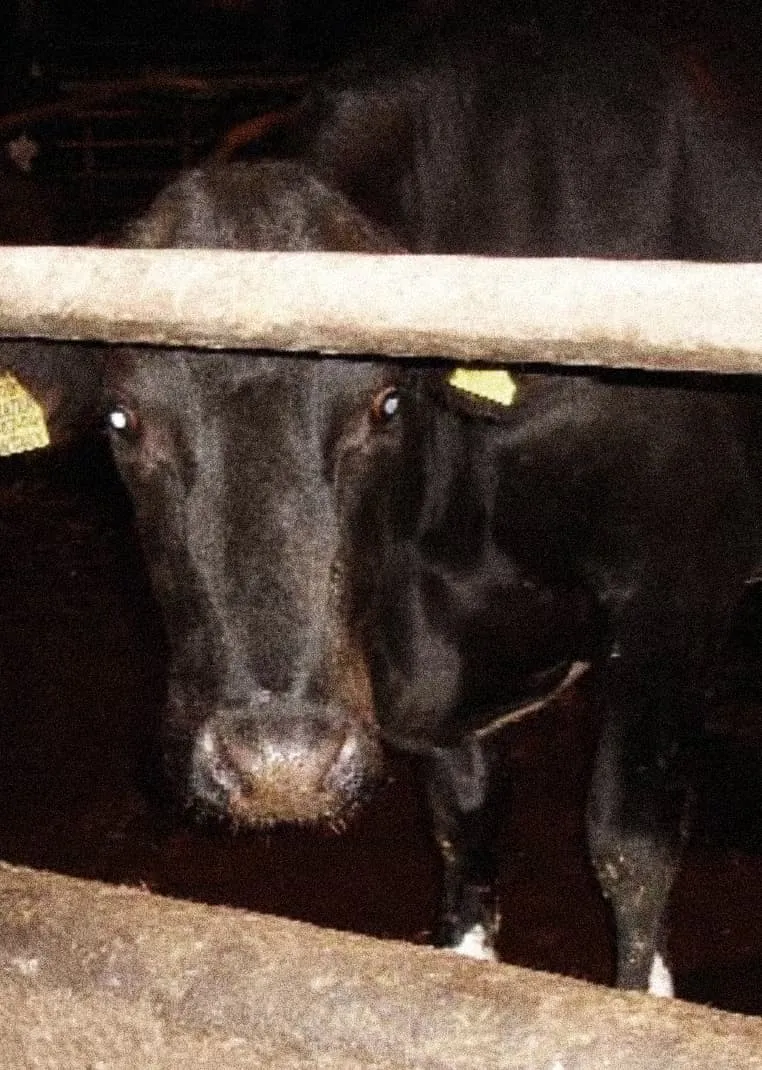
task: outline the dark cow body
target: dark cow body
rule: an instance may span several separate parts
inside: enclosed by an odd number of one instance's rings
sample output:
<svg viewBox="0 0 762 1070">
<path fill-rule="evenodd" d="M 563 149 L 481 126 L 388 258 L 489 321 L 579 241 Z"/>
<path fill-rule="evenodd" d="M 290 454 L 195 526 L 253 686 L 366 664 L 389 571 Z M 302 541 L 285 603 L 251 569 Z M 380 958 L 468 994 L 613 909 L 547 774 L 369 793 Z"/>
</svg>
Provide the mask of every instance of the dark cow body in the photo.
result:
<svg viewBox="0 0 762 1070">
<path fill-rule="evenodd" d="M 544 374 L 517 369 L 517 401 L 508 408 L 458 391 L 443 365 L 141 350 L 112 351 L 96 383 L 109 412 L 115 458 L 131 495 L 171 646 L 170 696 L 165 733 L 167 764 L 178 791 L 188 801 L 247 825 L 299 821 L 341 826 L 380 773 L 382 741 L 420 756 L 445 870 L 440 943 L 488 952 L 498 917 L 493 899 L 496 761 L 490 725 L 510 707 L 551 693 L 579 662 L 589 663 L 603 726 L 590 797 L 589 824 L 592 859 L 617 921 L 620 985 L 658 988 L 664 912 L 684 833 L 690 745 L 703 714 L 717 653 L 743 584 L 760 560 L 760 406 L 754 384 L 606 374 Z M 570 49 L 544 54 L 492 40 L 478 44 L 444 41 L 424 53 L 421 43 L 350 66 L 318 92 L 290 148 L 306 162 L 241 165 L 185 176 L 132 228 L 132 244 L 524 254 L 757 259 L 762 177 L 749 143 L 702 111 L 676 77 L 645 49 L 606 57 Z"/>
<path fill-rule="evenodd" d="M 316 92 L 287 148 L 305 157 L 373 220 L 388 224 L 409 251 L 514 256 L 585 256 L 749 261 L 757 259 L 760 238 L 753 224 L 759 202 L 760 133 L 750 128 L 740 129 L 730 116 L 712 113 L 672 63 L 647 46 L 603 39 L 543 43 L 526 34 L 465 37 L 444 32 L 434 38 L 397 37 L 338 72 Z"/>
</svg>

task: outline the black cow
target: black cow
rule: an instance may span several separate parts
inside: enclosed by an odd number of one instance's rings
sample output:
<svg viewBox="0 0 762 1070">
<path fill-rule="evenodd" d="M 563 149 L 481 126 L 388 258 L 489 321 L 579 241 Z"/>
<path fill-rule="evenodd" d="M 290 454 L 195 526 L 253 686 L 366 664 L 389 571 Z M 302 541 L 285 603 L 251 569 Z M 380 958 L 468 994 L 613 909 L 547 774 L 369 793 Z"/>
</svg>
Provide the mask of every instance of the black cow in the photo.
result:
<svg viewBox="0 0 762 1070">
<path fill-rule="evenodd" d="M 668 991 L 662 921 L 684 834 L 687 752 L 701 718 L 717 652 L 745 579 L 760 558 L 760 408 L 754 387 L 740 382 L 515 371 L 516 399 L 508 405 L 458 387 L 448 367 L 385 362 L 126 349 L 106 356 L 102 386 L 116 461 L 135 502 L 138 525 L 172 646 L 165 746 L 170 775 L 184 799 L 245 826 L 310 821 L 340 827 L 380 773 L 382 741 L 421 756 L 445 872 L 440 943 L 489 955 L 495 927 L 492 724 L 506 710 L 554 692 L 579 663 L 588 663 L 604 723 L 588 809 L 592 859 L 617 921 L 619 985 Z M 524 49 L 518 41 L 444 41 L 428 49 L 419 41 L 350 65 L 320 89 L 289 149 L 307 162 L 240 165 L 187 175 L 165 192 L 132 231 L 131 244 L 263 248 L 341 248 L 504 254 L 757 259 L 762 196 L 758 158 L 738 131 L 704 113 L 675 75 L 647 50 Z M 33 385 L 27 357 L 16 357 L 17 372 Z"/>
</svg>

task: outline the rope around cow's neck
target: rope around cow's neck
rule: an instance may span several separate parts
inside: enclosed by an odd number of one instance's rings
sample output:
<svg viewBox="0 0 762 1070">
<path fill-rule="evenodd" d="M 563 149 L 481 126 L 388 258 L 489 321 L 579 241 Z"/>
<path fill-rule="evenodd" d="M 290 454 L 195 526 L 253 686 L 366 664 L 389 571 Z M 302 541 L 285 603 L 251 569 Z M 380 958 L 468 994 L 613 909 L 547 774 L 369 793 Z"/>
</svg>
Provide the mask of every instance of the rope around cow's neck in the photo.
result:
<svg viewBox="0 0 762 1070">
<path fill-rule="evenodd" d="M 474 738 L 480 740 L 491 736 L 506 726 L 522 720 L 528 716 L 541 710 L 557 698 L 576 682 L 590 667 L 590 662 L 574 661 L 561 681 L 545 695 L 515 707 L 503 713 L 487 724 L 469 734 Z"/>
</svg>

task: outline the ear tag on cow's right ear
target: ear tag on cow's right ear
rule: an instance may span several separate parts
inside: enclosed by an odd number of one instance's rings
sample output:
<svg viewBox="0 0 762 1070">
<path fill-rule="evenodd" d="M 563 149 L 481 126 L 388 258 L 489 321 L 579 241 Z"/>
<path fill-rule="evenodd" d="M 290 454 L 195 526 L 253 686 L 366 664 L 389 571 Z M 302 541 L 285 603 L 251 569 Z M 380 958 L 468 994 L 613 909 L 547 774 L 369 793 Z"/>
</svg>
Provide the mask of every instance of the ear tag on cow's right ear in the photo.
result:
<svg viewBox="0 0 762 1070">
<path fill-rule="evenodd" d="M 7 456 L 46 447 L 51 443 L 47 427 L 43 408 L 11 373 L 0 374 L 0 456 Z"/>
<path fill-rule="evenodd" d="M 449 385 L 455 388 L 504 406 L 511 406 L 515 399 L 517 387 L 514 377 L 507 370 L 501 369 L 490 369 L 463 367 L 457 367 L 448 378 Z"/>
</svg>

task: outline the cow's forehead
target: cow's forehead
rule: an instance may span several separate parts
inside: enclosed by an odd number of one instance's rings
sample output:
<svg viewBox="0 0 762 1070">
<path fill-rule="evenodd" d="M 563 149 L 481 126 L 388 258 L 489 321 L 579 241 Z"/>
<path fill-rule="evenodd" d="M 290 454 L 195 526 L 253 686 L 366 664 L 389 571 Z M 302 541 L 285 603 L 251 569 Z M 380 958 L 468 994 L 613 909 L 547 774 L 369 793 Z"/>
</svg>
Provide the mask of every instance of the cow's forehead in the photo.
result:
<svg viewBox="0 0 762 1070">
<path fill-rule="evenodd" d="M 299 394 L 308 398 L 313 394 L 325 401 L 335 400 L 341 402 L 361 399 L 363 395 L 394 379 L 398 370 L 394 362 L 351 358 L 322 358 L 307 354 L 293 356 L 268 353 L 244 353 L 132 349 L 115 352 L 107 362 L 105 373 L 106 393 L 135 402 L 182 408 L 192 399 L 197 407 L 217 406 L 244 388 Z"/>
</svg>

